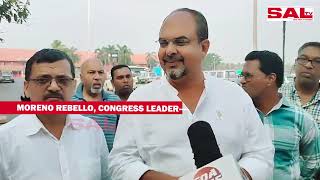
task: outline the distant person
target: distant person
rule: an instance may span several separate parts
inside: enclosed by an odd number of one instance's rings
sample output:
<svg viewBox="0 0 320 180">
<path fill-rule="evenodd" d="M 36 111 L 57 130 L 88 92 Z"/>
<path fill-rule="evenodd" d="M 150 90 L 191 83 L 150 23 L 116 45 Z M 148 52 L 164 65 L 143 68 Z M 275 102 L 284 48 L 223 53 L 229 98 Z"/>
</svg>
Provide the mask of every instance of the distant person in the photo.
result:
<svg viewBox="0 0 320 180">
<path fill-rule="evenodd" d="M 317 169 L 320 162 L 320 142 L 319 131 L 316 124 L 311 115 L 306 112 L 301 108 L 291 103 L 280 93 L 278 93 L 278 88 L 280 88 L 283 82 L 284 74 L 283 62 L 281 59 L 276 53 L 268 51 L 251 51 L 245 58 L 245 63 L 243 67 L 241 81 L 243 89 L 250 95 L 256 107 L 262 121 L 267 129 L 268 127 L 275 148 L 273 180 L 310 179 L 314 176 L 315 170 Z M 301 162 L 299 156 L 303 160 Z"/>
<path fill-rule="evenodd" d="M 96 122 L 86 117 L 79 115 L 55 114 L 24 114 L 18 116 L 6 124 L 0 126 L 0 180 L 7 180 L 93 180 L 108 179 L 107 164 L 108 149 L 101 129 Z M 58 102 L 71 100 L 76 85 L 75 76 L 75 68 L 70 58 L 64 52 L 53 49 L 42 49 L 34 54 L 26 63 L 25 73 L 24 92 L 26 96 L 32 101 Z M 78 126 L 80 122 L 82 126 Z"/>
<path fill-rule="evenodd" d="M 130 95 L 133 91 L 133 76 L 130 68 L 126 65 L 117 65 L 111 68 L 111 77 L 112 77 L 111 81 L 114 88 L 115 94 L 119 96 L 121 100 L 122 100 L 126 101 L 129 97 Z"/>
<path fill-rule="evenodd" d="M 116 95 L 103 89 L 106 78 L 106 74 L 103 66 L 101 61 L 95 60 L 87 60 L 81 65 L 80 72 L 80 76 L 81 82 L 78 86 L 75 95 L 71 98 L 76 101 L 108 101 L 106 102 L 115 101 L 120 101 L 119 97 Z M 109 151 L 113 148 L 113 143 L 118 119 L 118 115 L 114 114 L 85 114 L 83 115 L 94 119 L 98 123 L 103 130 L 107 143 Z"/>
<path fill-rule="evenodd" d="M 128 101 L 183 101 L 182 114 L 175 115 L 165 114 L 144 115 L 138 114 L 121 114 L 114 145 L 109 157 L 110 163 L 109 169 L 113 180 L 125 180 L 129 179 L 140 180 L 175 180 L 196 169 L 194 158 L 188 137 L 187 132 L 191 124 L 198 121 L 206 121 L 212 128 L 220 148 L 222 155 L 232 154 L 239 165 L 244 179 L 262 180 L 267 179 L 272 175 L 274 149 L 271 140 L 263 126 L 249 96 L 237 84 L 210 77 L 205 77 L 202 71 L 202 63 L 211 44 L 208 38 L 208 28 L 206 19 L 200 12 L 186 8 L 172 11 L 163 21 L 159 34 L 159 49 L 158 53 L 160 64 L 167 76 L 158 81 L 154 81 L 135 90 L 130 96 Z"/>
<path fill-rule="evenodd" d="M 296 58 L 294 67 L 295 69 L 295 78 L 293 82 L 285 84 L 280 90 L 285 97 L 292 102 L 301 107 L 305 110 L 311 114 L 317 123 L 320 130 L 320 88 L 319 84 L 320 78 L 320 42 L 307 42 L 300 47 L 298 51 L 298 57 Z"/>
</svg>

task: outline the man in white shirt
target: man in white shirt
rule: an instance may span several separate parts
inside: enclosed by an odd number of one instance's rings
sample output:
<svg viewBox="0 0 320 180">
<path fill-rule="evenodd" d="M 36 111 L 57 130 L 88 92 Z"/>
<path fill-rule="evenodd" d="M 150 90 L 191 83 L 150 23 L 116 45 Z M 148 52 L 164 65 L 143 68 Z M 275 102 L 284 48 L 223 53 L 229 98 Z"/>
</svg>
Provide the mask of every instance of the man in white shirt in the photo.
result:
<svg viewBox="0 0 320 180">
<path fill-rule="evenodd" d="M 109 179 L 107 172 L 107 164 L 108 148 L 102 131 L 95 121 L 80 115 L 73 115 L 57 114 L 53 115 L 39 114 L 33 114 L 29 115 L 21 115 L 15 118 L 8 123 L 0 127 L 0 180 L 88 180 Z M 51 49 L 44 49 L 35 53 L 27 62 L 25 71 L 24 94 L 32 101 L 45 101 L 49 102 L 70 100 L 73 94 L 76 84 L 74 79 L 75 75 L 75 68 L 70 58 L 62 51 Z"/>
<path fill-rule="evenodd" d="M 129 101 L 183 101 L 183 113 L 179 115 L 121 115 L 113 149 L 109 157 L 109 170 L 113 180 L 137 179 L 146 180 L 175 180 L 196 168 L 194 164 L 192 151 L 187 134 L 188 127 L 193 123 L 200 120 L 209 122 L 214 132 L 222 155 L 232 154 L 238 162 L 241 169 L 247 179 L 267 179 L 272 177 L 274 147 L 261 122 L 249 96 L 237 84 L 209 77 L 204 77 L 201 67 L 202 61 L 206 55 L 209 48 L 207 22 L 201 13 L 188 9 L 178 9 L 171 13 L 163 22 L 159 36 L 159 58 L 161 66 L 166 74 L 166 78 L 151 83 L 135 90 L 129 97 Z"/>
</svg>

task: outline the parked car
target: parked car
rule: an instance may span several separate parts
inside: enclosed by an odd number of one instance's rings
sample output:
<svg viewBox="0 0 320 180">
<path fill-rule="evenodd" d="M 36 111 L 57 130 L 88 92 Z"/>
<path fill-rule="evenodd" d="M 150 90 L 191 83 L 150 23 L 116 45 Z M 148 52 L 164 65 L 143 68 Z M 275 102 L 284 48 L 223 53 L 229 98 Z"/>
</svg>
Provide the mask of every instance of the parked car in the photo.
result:
<svg viewBox="0 0 320 180">
<path fill-rule="evenodd" d="M 138 84 L 150 83 L 151 82 L 154 80 L 158 79 L 156 75 L 154 74 L 156 73 L 150 72 L 140 72 L 139 76 L 138 77 Z"/>
<path fill-rule="evenodd" d="M 1 84 L 3 82 L 9 82 L 14 83 L 14 80 L 12 72 L 0 72 L 0 80 Z"/>
<path fill-rule="evenodd" d="M 236 83 L 239 84 L 240 80 L 236 72 L 236 70 L 216 70 L 214 71 L 204 71 L 204 74 L 216 77 L 216 78 L 220 78 L 222 79 L 231 81 Z"/>
</svg>

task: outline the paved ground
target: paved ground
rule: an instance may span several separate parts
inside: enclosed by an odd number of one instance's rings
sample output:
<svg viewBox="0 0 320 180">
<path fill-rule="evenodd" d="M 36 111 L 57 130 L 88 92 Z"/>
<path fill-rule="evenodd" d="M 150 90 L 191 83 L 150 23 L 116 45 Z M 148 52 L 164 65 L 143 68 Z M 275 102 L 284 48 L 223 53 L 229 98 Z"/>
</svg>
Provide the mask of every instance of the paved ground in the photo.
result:
<svg viewBox="0 0 320 180">
<path fill-rule="evenodd" d="M 15 81 L 15 83 L 0 83 L 0 101 L 20 101 L 20 97 L 23 93 L 23 85 L 24 79 L 22 78 L 16 78 Z M 16 116 L 18 115 L 1 115 L 0 113 L 0 121 L 4 121 L 4 119 L 10 120 Z"/>
</svg>

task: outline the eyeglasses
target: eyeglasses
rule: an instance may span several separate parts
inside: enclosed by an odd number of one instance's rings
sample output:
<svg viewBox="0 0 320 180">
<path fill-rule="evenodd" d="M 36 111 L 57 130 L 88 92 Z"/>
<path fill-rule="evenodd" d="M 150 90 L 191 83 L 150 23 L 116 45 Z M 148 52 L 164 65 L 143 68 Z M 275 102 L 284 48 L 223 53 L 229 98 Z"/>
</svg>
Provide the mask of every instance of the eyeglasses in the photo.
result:
<svg viewBox="0 0 320 180">
<path fill-rule="evenodd" d="M 298 57 L 296 60 L 296 62 L 300 64 L 301 65 L 306 66 L 308 63 L 309 61 L 313 67 L 316 68 L 320 68 L 320 57 L 314 58 L 315 59 L 311 59 L 304 57 Z"/>
<path fill-rule="evenodd" d="M 163 39 L 160 38 L 158 41 L 155 42 L 158 42 L 161 48 L 164 48 L 168 46 L 170 42 L 174 43 L 172 44 L 178 47 L 186 46 L 187 45 L 192 41 L 194 41 L 192 40 L 191 40 L 185 37 L 177 37 L 179 38 L 175 38 L 171 40 Z M 196 39 L 193 40 L 197 40 L 198 39 Z"/>
<path fill-rule="evenodd" d="M 58 86 L 61 87 L 66 87 L 70 85 L 74 79 L 74 78 L 63 76 L 54 77 L 50 76 L 45 76 L 47 77 L 42 77 L 33 79 L 29 79 L 29 81 L 35 82 L 38 86 L 47 86 L 51 85 L 53 79 L 54 79 Z"/>
<path fill-rule="evenodd" d="M 243 78 L 247 81 L 251 80 L 253 76 L 252 74 L 248 73 L 242 73 L 238 76 L 241 78 Z"/>
</svg>

